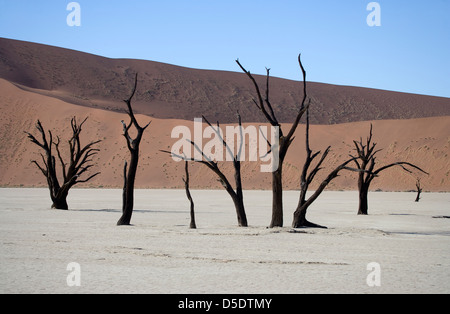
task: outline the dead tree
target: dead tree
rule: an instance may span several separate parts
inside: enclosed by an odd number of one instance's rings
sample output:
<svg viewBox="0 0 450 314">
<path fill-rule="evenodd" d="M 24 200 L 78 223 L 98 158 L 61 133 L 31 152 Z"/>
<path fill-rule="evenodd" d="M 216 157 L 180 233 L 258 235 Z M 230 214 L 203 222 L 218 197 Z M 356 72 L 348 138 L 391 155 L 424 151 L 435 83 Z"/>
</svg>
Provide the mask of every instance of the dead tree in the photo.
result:
<svg viewBox="0 0 450 314">
<path fill-rule="evenodd" d="M 124 166 L 124 177 L 123 198 L 122 215 L 117 224 L 118 226 L 125 225 L 130 225 L 134 206 L 134 187 L 139 158 L 139 147 L 144 132 L 152 122 L 149 122 L 145 127 L 141 127 L 135 117 L 132 107 L 131 102 L 136 92 L 137 87 L 138 75 L 136 74 L 134 86 L 130 97 L 126 100 L 124 100 L 127 106 L 127 112 L 130 118 L 130 122 L 127 125 L 122 119 L 123 130 L 129 152 L 130 152 L 130 163 L 126 162 Z M 133 139 L 128 132 L 133 125 L 136 130 L 137 136 Z"/>
<path fill-rule="evenodd" d="M 80 125 L 74 116 L 71 121 L 72 136 L 68 142 L 69 146 L 69 162 L 64 162 L 60 148 L 61 141 L 58 136 L 54 142 L 52 131 L 48 130 L 48 139 L 44 129 L 40 121 L 37 121 L 36 128 L 39 132 L 41 136 L 41 142 L 30 133 L 26 132 L 30 141 L 38 146 L 43 150 L 45 154 L 40 153 L 42 164 L 35 160 L 32 161 L 39 169 L 46 178 L 49 189 L 52 202 L 52 209 L 68 210 L 67 197 L 70 189 L 75 185 L 81 183 L 86 183 L 101 173 L 98 172 L 83 180 L 79 178 L 94 166 L 92 163 L 92 157 L 98 153 L 98 149 L 92 147 L 101 142 L 100 140 L 91 142 L 82 147 L 80 137 L 84 123 L 87 121 L 87 117 Z M 56 158 L 53 150 L 53 146 L 55 148 L 57 157 L 60 163 L 64 183 L 60 184 L 57 173 Z"/>
<path fill-rule="evenodd" d="M 189 166 L 189 161 L 185 160 L 185 178 L 183 178 L 183 182 L 185 183 L 185 188 L 187 197 L 190 203 L 190 229 L 196 229 L 195 213 L 194 202 L 192 196 L 190 192 L 190 185 Z"/>
<path fill-rule="evenodd" d="M 321 153 L 320 151 L 313 153 L 310 148 L 309 131 L 310 127 L 309 118 L 309 108 L 306 114 L 306 158 L 301 175 L 300 194 L 299 202 L 296 210 L 294 213 L 294 217 L 292 227 L 295 228 L 307 227 L 316 228 L 327 228 L 310 222 L 306 218 L 306 214 L 309 207 L 319 196 L 333 179 L 339 176 L 340 171 L 347 170 L 355 171 L 356 170 L 346 166 L 350 163 L 356 159 L 354 157 L 341 164 L 329 174 L 312 195 L 307 200 L 307 193 L 310 185 L 313 181 L 318 172 L 322 169 L 322 165 L 330 152 L 331 146 L 330 146 L 325 150 L 316 166 L 309 173 L 309 169 L 312 163 Z"/>
<path fill-rule="evenodd" d="M 258 109 L 262 112 L 267 121 L 274 127 L 279 127 L 279 132 L 278 145 L 279 161 L 277 169 L 272 174 L 272 192 L 273 196 L 272 203 L 272 219 L 270 225 L 271 228 L 283 226 L 283 189 L 282 178 L 283 164 L 288 150 L 294 139 L 294 134 L 297 128 L 301 118 L 307 109 L 306 101 L 307 97 L 306 88 L 306 72 L 301 61 L 301 55 L 299 55 L 298 60 L 303 76 L 303 98 L 296 117 L 287 135 L 284 134 L 274 112 L 272 105 L 269 98 L 269 87 L 270 69 L 265 68 L 267 73 L 266 82 L 266 91 L 264 97 L 258 84 L 252 74 L 244 68 L 238 60 L 235 60 L 244 73 L 249 77 L 253 84 L 257 95 L 257 100 L 253 99 L 253 101 Z"/>
<path fill-rule="evenodd" d="M 240 146 L 236 155 L 233 152 L 227 142 L 223 137 L 220 131 L 220 126 L 218 121 L 215 129 L 208 120 L 203 115 L 203 118 L 214 131 L 222 143 L 228 153 L 233 158 L 234 174 L 234 178 L 236 189 L 233 188 L 233 187 L 225 175 L 220 169 L 217 161 L 215 161 L 209 156 L 205 155 L 201 148 L 194 142 L 190 141 L 195 150 L 196 150 L 201 154 L 202 158 L 201 160 L 179 155 L 172 152 L 162 150 L 162 152 L 170 154 L 174 157 L 187 161 L 193 161 L 205 165 L 219 177 L 218 181 L 221 183 L 232 199 L 235 206 L 237 217 L 239 227 L 248 227 L 248 226 L 243 197 L 243 191 L 241 175 L 241 156 L 243 144 L 243 134 L 241 117 L 238 112 L 238 117 L 240 133 Z"/>
<path fill-rule="evenodd" d="M 368 194 L 370 185 L 375 178 L 378 177 L 381 172 L 395 166 L 399 166 L 408 173 L 412 173 L 412 171 L 408 169 L 408 167 L 419 170 L 419 171 L 428 175 L 429 174 L 416 165 L 406 162 L 395 162 L 379 168 L 375 170 L 376 162 L 376 154 L 382 150 L 375 150 L 377 144 L 372 142 L 373 132 L 373 127 L 371 123 L 369 138 L 368 136 L 365 145 L 361 137 L 360 142 L 354 141 L 356 156 L 350 156 L 355 158 L 354 162 L 360 171 L 358 177 L 359 202 L 358 215 L 368 215 Z"/>
<path fill-rule="evenodd" d="M 415 201 L 415 202 L 419 202 L 421 198 L 420 199 L 421 192 L 422 194 L 423 189 L 421 185 L 421 179 L 419 178 L 417 178 L 416 183 L 417 195 Z"/>
</svg>

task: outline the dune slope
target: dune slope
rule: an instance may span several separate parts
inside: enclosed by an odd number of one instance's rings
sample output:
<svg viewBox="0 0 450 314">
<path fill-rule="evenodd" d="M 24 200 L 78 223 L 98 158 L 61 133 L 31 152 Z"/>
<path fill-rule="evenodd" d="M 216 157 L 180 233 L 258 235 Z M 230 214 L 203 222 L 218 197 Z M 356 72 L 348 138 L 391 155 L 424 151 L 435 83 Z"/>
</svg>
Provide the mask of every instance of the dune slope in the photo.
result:
<svg viewBox="0 0 450 314">
<path fill-rule="evenodd" d="M 40 119 L 46 129 L 50 129 L 64 141 L 68 140 L 71 117 L 76 116 L 80 118 L 89 117 L 82 135 L 83 141 L 101 139 L 100 152 L 95 162 L 102 174 L 86 186 L 121 187 L 123 162 L 128 158 L 128 153 L 122 133 L 121 120 L 129 120 L 125 114 L 72 104 L 47 96 L 24 90 L 5 80 L 0 80 L 0 130 L 1 134 L 0 157 L 0 185 L 5 186 L 45 186 L 45 178 L 29 161 L 40 158 L 37 147 L 28 142 L 24 131 L 38 132 L 34 129 L 35 120 Z M 431 174 L 422 180 L 425 190 L 430 191 L 450 191 L 449 174 L 450 116 L 418 119 L 373 121 L 374 131 L 374 139 L 383 150 L 379 154 L 379 165 L 401 160 L 405 160 L 417 164 Z M 138 119 L 144 123 L 153 119 L 152 124 L 146 132 L 141 145 L 142 150 L 137 182 L 138 188 L 182 188 L 183 164 L 175 162 L 167 155 L 158 151 L 170 149 L 177 140 L 170 137 L 174 127 L 181 126 L 192 127 L 193 121 L 184 120 L 151 118 L 143 115 L 138 115 Z M 311 149 L 316 150 L 324 150 L 328 145 L 332 145 L 332 151 L 319 179 L 323 177 L 332 167 L 345 160 L 353 150 L 352 141 L 367 136 L 371 122 L 357 122 L 348 124 L 330 125 L 312 125 L 311 130 Z M 298 189 L 299 177 L 304 160 L 304 124 L 298 128 L 295 141 L 286 159 L 284 171 L 284 183 L 287 189 Z M 373 189 L 380 189 L 388 191 L 409 190 L 415 188 L 415 177 L 397 169 L 387 171 L 373 183 Z M 244 188 L 249 189 L 271 189 L 271 174 L 260 172 L 260 164 L 256 162 L 244 162 L 243 167 Z M 193 188 L 221 188 L 214 175 L 204 165 L 196 164 L 191 167 Z M 345 173 L 330 185 L 331 190 L 353 190 L 357 188 L 355 174 Z M 220 164 L 226 173 L 230 174 L 233 166 L 228 163 Z"/>
<path fill-rule="evenodd" d="M 120 112 L 122 107 L 122 100 L 129 92 L 135 73 L 139 72 L 139 81 L 140 87 L 136 94 L 135 107 L 137 112 L 157 118 L 193 120 L 203 114 L 213 121 L 219 120 L 223 123 L 236 123 L 235 113 L 238 109 L 246 122 L 265 122 L 264 118 L 254 105 L 252 99 L 255 95 L 252 83 L 236 64 L 236 72 L 198 70 L 149 61 L 122 59 L 111 59 L 71 50 L 43 45 L 0 38 L 0 77 L 11 82 L 24 89 L 72 103 L 88 107 Z M 347 86 L 340 86 L 311 82 L 308 85 L 308 93 L 315 108 L 312 114 L 311 122 L 315 124 L 332 124 L 385 119 L 407 119 L 450 115 L 450 100 L 446 98 L 419 95 Z M 298 105 L 303 95 L 302 85 L 298 82 L 273 77 L 270 84 L 270 97 L 279 121 L 284 122 L 293 122 Z M 253 72 L 264 71 L 264 66 L 270 66 L 270 59 L 267 64 L 262 64 L 260 69 L 247 69 Z M 256 75 L 256 80 L 265 87 L 265 77 Z M 299 80 L 302 74 L 299 69 Z"/>
</svg>

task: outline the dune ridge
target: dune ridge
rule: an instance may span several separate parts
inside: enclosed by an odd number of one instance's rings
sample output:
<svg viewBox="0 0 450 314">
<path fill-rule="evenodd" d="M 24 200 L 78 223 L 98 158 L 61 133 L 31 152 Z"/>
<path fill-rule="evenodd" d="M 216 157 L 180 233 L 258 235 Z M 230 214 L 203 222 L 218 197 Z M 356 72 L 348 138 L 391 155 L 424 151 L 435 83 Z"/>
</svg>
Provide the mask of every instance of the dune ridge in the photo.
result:
<svg viewBox="0 0 450 314">
<path fill-rule="evenodd" d="M 191 120 L 204 114 L 212 121 L 218 120 L 224 123 L 236 123 L 235 113 L 238 109 L 246 123 L 265 122 L 263 115 L 256 109 L 252 101 L 255 96 L 252 84 L 236 64 L 236 72 L 204 70 L 193 69 L 145 60 L 112 59 L 76 51 L 39 44 L 0 38 L 0 77 L 15 84 L 22 89 L 82 106 L 117 112 L 122 112 L 122 99 L 128 95 L 135 73 L 139 72 L 139 87 L 135 100 L 135 112 L 161 119 L 176 119 Z M 336 124 L 352 122 L 393 119 L 412 119 L 450 115 L 450 100 L 445 98 L 347 86 L 341 86 L 312 82 L 308 82 L 308 94 L 315 109 L 311 114 L 311 124 Z M 279 121 L 287 123 L 293 122 L 303 90 L 300 82 L 273 77 L 271 81 L 271 100 Z M 260 69 L 247 69 L 254 72 L 270 66 L 270 59 L 267 64 L 262 64 Z M 264 86 L 265 76 L 254 76 Z M 299 81 L 302 74 L 299 68 Z"/>
<path fill-rule="evenodd" d="M 69 130 L 71 117 L 76 116 L 80 118 L 89 117 L 82 135 L 82 141 L 87 141 L 99 139 L 103 141 L 99 146 L 101 150 L 96 161 L 97 167 L 102 174 L 82 187 L 95 187 L 114 188 L 121 187 L 123 163 L 128 158 L 128 154 L 120 121 L 129 119 L 126 114 L 72 104 L 61 100 L 22 89 L 10 82 L 0 79 L 0 128 L 2 142 L 0 148 L 0 186 L 44 187 L 46 182 L 39 170 L 30 164 L 30 160 L 39 158 L 37 147 L 28 142 L 23 131 L 35 132 L 34 125 L 38 117 L 46 129 L 51 129 L 65 141 Z M 403 120 L 390 120 L 357 122 L 333 125 L 311 125 L 311 149 L 316 150 L 323 150 L 329 145 L 333 146 L 324 170 L 317 177 L 322 178 L 330 168 L 346 159 L 353 149 L 352 141 L 367 136 L 371 122 L 374 127 L 374 139 L 383 150 L 379 154 L 379 165 L 400 160 L 405 160 L 424 168 L 431 175 L 422 179 L 424 190 L 437 192 L 450 191 L 449 175 L 450 165 L 448 156 L 450 143 L 450 116 Z M 177 140 L 170 137 L 173 127 L 182 125 L 192 127 L 193 121 L 178 119 L 159 119 L 140 114 L 136 116 L 140 122 L 154 121 L 143 138 L 140 165 L 136 184 L 137 188 L 182 188 L 183 164 L 175 162 L 167 155 L 158 151 L 170 149 Z M 296 134 L 296 139 L 286 159 L 284 170 L 284 184 L 287 189 L 298 189 L 301 168 L 304 160 L 304 125 L 300 125 Z M 372 190 L 395 191 L 407 191 L 415 188 L 415 178 L 399 169 L 391 169 L 373 182 Z M 259 172 L 259 162 L 244 162 L 242 168 L 244 189 L 271 189 L 271 174 Z M 194 189 L 210 188 L 217 189 L 221 188 L 214 174 L 202 165 L 196 164 L 191 167 L 191 184 Z M 330 185 L 330 190 L 356 190 L 357 186 L 355 174 L 345 173 Z M 232 165 L 225 163 L 221 165 L 227 174 L 232 173 Z"/>
</svg>

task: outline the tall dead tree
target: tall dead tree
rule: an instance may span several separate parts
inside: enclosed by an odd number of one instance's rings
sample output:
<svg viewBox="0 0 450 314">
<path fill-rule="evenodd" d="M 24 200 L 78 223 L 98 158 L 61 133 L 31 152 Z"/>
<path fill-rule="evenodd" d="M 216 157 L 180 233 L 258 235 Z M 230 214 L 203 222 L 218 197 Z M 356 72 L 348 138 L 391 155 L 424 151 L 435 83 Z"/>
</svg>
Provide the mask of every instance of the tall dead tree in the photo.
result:
<svg viewBox="0 0 450 314">
<path fill-rule="evenodd" d="M 354 141 L 356 156 L 350 156 L 355 158 L 354 162 L 360 171 L 358 177 L 359 202 L 358 215 L 368 215 L 368 194 L 372 181 L 383 171 L 398 165 L 399 167 L 409 173 L 413 172 L 407 168 L 412 168 L 428 175 L 429 174 L 416 165 L 406 162 L 395 162 L 379 168 L 375 170 L 376 162 L 376 154 L 382 150 L 375 150 L 377 144 L 372 142 L 373 132 L 373 125 L 371 124 L 369 136 L 364 144 L 361 137 L 360 142 Z"/>
<path fill-rule="evenodd" d="M 221 141 L 227 152 L 233 159 L 234 173 L 234 179 L 236 188 L 234 189 L 224 173 L 220 169 L 217 161 L 214 161 L 211 157 L 206 155 L 200 147 L 195 142 L 191 141 L 190 142 L 194 148 L 196 150 L 201 154 L 202 158 L 201 160 L 179 155 L 172 152 L 162 150 L 162 152 L 170 154 L 174 157 L 187 161 L 193 161 L 205 165 L 219 177 L 218 181 L 221 183 L 232 199 L 235 206 L 237 217 L 239 227 L 248 227 L 248 223 L 245 210 L 243 195 L 243 191 L 241 175 L 241 156 L 243 145 L 243 134 L 241 117 L 238 112 L 238 117 L 240 133 L 240 144 L 236 155 L 231 149 L 227 142 L 223 137 L 220 131 L 220 126 L 218 121 L 217 124 L 217 128 L 213 127 L 211 123 L 203 116 L 202 117 L 214 131 L 219 139 Z"/>
<path fill-rule="evenodd" d="M 67 197 L 70 189 L 75 185 L 81 183 L 86 183 L 101 173 L 99 171 L 85 179 L 80 179 L 81 176 L 87 172 L 94 166 L 92 163 L 92 157 L 98 153 L 98 149 L 92 147 L 101 142 L 100 140 L 91 142 L 82 147 L 80 136 L 84 124 L 87 120 L 87 117 L 82 123 L 78 124 L 75 116 L 71 121 L 72 136 L 68 142 L 69 146 L 69 158 L 68 162 L 64 162 L 60 148 L 61 141 L 59 135 L 54 142 L 52 131 L 48 130 L 48 139 L 41 122 L 37 120 L 36 128 L 39 132 L 42 140 L 38 140 L 35 136 L 30 133 L 26 132 L 30 141 L 40 147 L 45 152 L 40 154 L 42 163 L 35 160 L 32 161 L 39 169 L 46 178 L 49 189 L 52 202 L 52 209 L 68 210 Z M 63 180 L 61 184 L 57 174 L 56 158 L 53 150 L 53 146 L 55 148 L 57 157 L 60 163 Z"/>
<path fill-rule="evenodd" d="M 140 143 L 144 132 L 152 122 L 150 122 L 142 128 L 136 119 L 132 107 L 131 102 L 136 92 L 138 79 L 138 75 L 136 73 L 134 85 L 131 95 L 127 100 L 124 100 L 127 106 L 127 112 L 130 118 L 130 122 L 127 125 L 122 119 L 123 130 L 129 152 L 130 152 L 130 163 L 126 162 L 124 166 L 124 177 L 123 198 L 122 215 L 117 224 L 118 226 L 125 225 L 130 225 L 134 206 L 134 187 L 137 169 L 138 168 Z M 129 132 L 132 125 L 136 130 L 136 136 L 134 139 L 130 136 Z"/>
<path fill-rule="evenodd" d="M 195 212 L 195 205 L 192 196 L 190 192 L 190 185 L 189 166 L 189 161 L 185 160 L 185 178 L 183 178 L 183 182 L 185 183 L 185 187 L 186 195 L 190 203 L 190 229 L 196 229 Z"/>
<path fill-rule="evenodd" d="M 309 108 L 306 114 L 306 158 L 301 175 L 300 194 L 299 202 L 296 210 L 294 213 L 294 217 L 292 225 L 293 228 L 309 227 L 316 228 L 327 228 L 310 222 L 306 218 L 306 214 L 309 207 L 319 196 L 333 179 L 339 176 L 340 171 L 347 170 L 356 171 L 354 169 L 347 167 L 348 164 L 355 160 L 355 158 L 350 159 L 341 164 L 330 173 L 322 182 L 313 194 L 307 199 L 307 193 L 310 185 L 313 181 L 318 172 L 322 169 L 322 165 L 330 152 L 331 146 L 328 147 L 324 152 L 315 167 L 309 173 L 309 169 L 312 163 L 321 153 L 320 151 L 313 153 L 310 148 L 309 131 L 310 127 L 309 118 Z"/>
<path fill-rule="evenodd" d="M 306 84 L 306 73 L 301 60 L 301 55 L 299 55 L 298 60 L 303 76 L 303 98 L 298 110 L 297 115 L 287 135 L 284 134 L 274 112 L 273 107 L 269 98 L 269 87 L 270 69 L 265 68 L 267 73 L 266 80 L 266 89 L 264 97 L 258 84 L 252 74 L 244 68 L 237 59 L 236 62 L 242 70 L 250 79 L 254 86 L 258 100 L 252 99 L 257 108 L 261 111 L 268 122 L 274 127 L 278 127 L 279 129 L 278 148 L 279 158 L 277 168 L 272 174 L 272 192 L 273 196 L 272 203 L 272 219 L 270 225 L 271 228 L 283 226 L 283 187 L 282 180 L 283 164 L 288 150 L 294 139 L 294 134 L 297 128 L 301 118 L 307 109 L 306 101 L 307 97 Z"/>
</svg>

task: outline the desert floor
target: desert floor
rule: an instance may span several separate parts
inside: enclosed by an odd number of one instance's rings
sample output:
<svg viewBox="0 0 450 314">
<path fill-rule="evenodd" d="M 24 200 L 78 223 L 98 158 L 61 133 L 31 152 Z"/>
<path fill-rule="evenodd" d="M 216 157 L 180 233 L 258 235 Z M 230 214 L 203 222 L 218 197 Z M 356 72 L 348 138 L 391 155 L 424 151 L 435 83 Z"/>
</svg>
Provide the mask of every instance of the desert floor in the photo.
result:
<svg viewBox="0 0 450 314">
<path fill-rule="evenodd" d="M 370 193 L 370 216 L 357 216 L 357 192 L 325 192 L 309 210 L 308 220 L 330 227 L 326 230 L 310 229 L 293 230 L 289 227 L 298 197 L 298 192 L 285 192 L 285 228 L 267 229 L 271 216 L 271 191 L 245 191 L 249 228 L 236 227 L 236 217 L 231 199 L 224 191 L 192 191 L 197 211 L 197 230 L 189 230 L 189 205 L 183 190 L 137 190 L 132 226 L 119 227 L 115 225 L 121 214 L 121 190 L 73 190 L 69 197 L 70 211 L 51 211 L 48 191 L 44 189 L 0 189 L 0 293 L 251 293 L 450 293 L 450 219 L 432 217 L 450 215 L 450 193 L 425 193 L 420 203 L 414 203 L 415 193 Z M 81 287 L 69 287 L 66 280 L 72 273 L 66 267 L 74 261 L 80 265 Z M 366 267 L 374 261 L 380 265 L 381 287 L 369 287 L 366 280 L 373 270 Z"/>
</svg>

